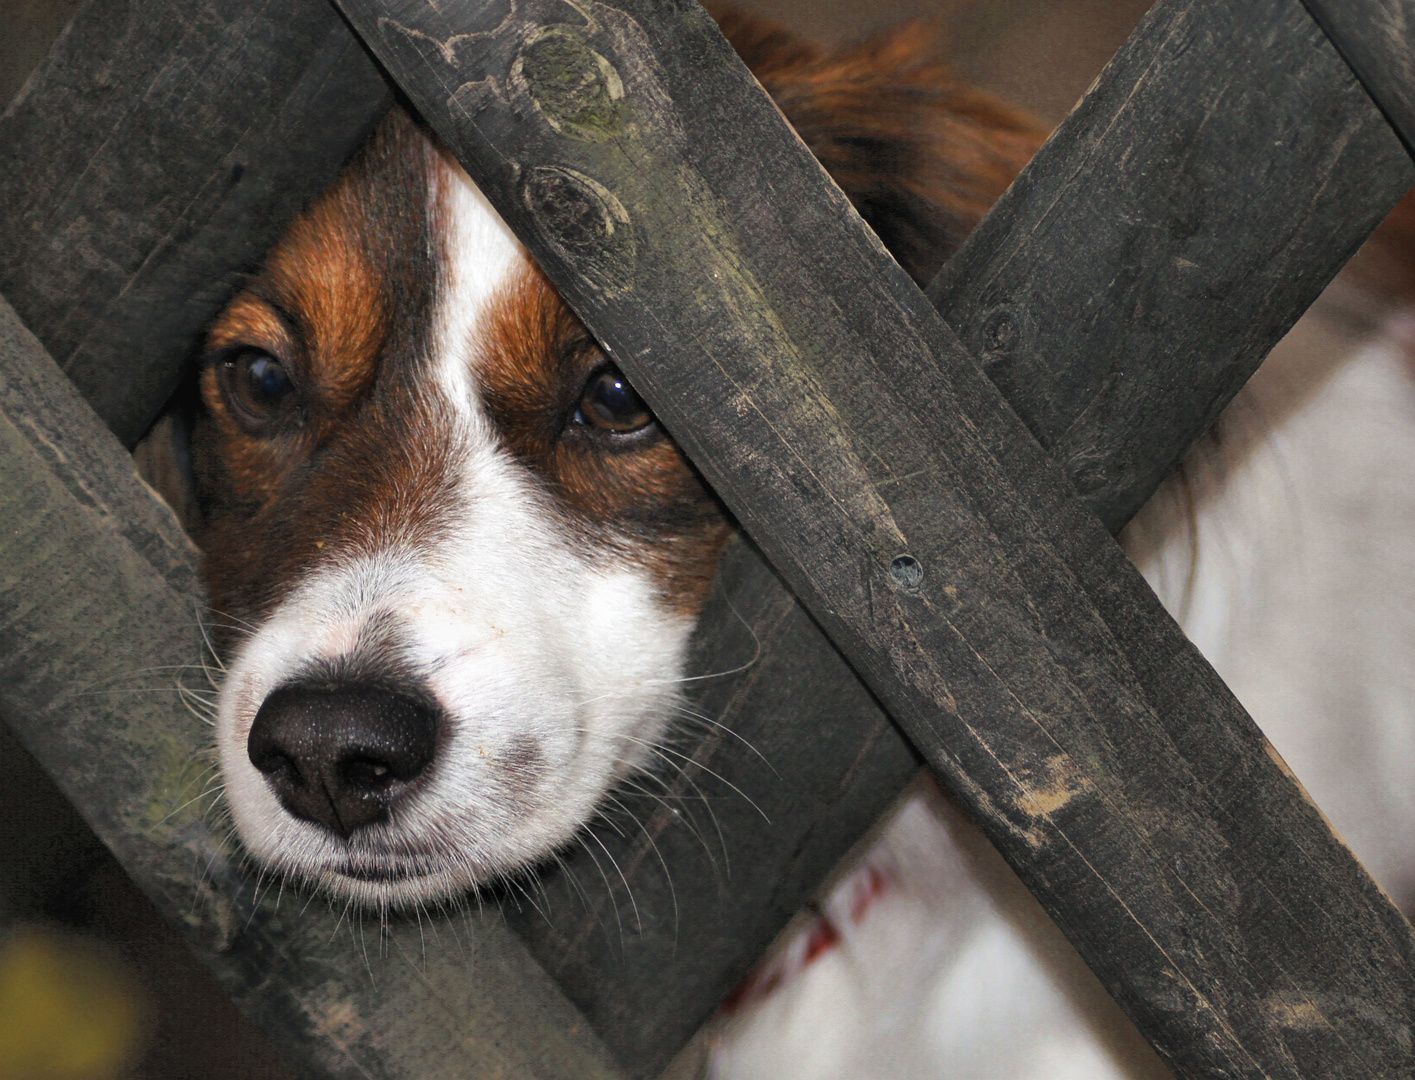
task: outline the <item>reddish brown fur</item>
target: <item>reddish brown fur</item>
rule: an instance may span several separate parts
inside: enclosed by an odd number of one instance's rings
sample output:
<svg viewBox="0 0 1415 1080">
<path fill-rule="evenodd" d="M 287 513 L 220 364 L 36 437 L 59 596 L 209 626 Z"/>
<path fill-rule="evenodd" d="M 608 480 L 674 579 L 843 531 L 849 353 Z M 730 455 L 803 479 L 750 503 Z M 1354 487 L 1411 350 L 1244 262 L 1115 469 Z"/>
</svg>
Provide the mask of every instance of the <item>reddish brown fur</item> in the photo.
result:
<svg viewBox="0 0 1415 1080">
<path fill-rule="evenodd" d="M 430 164 L 439 160 L 428 139 L 407 116 L 395 110 L 336 183 L 291 229 L 257 280 L 225 312 L 209 335 L 213 350 L 247 345 L 272 355 L 288 369 L 303 401 L 302 423 L 252 434 L 232 416 L 213 367 L 204 372 L 201 389 L 209 412 L 196 438 L 202 542 L 214 607 L 242 620 L 267 612 L 297 576 L 328 557 L 434 533 L 452 508 L 450 463 L 455 455 L 438 403 L 427 392 L 427 338 L 443 259 L 427 197 Z M 909 272 L 922 283 L 932 275 L 1026 162 L 1044 134 L 1036 124 L 988 96 L 962 87 L 945 67 L 927 58 L 929 39 L 913 28 L 827 54 L 768 23 L 725 13 L 723 29 L 845 192 Z M 486 409 L 511 453 L 529 469 L 587 542 L 646 562 L 670 605 L 690 615 L 700 610 L 731 526 L 675 445 L 654 426 L 626 437 L 572 422 L 586 380 L 605 358 L 540 272 L 530 266 L 498 296 L 474 346 Z"/>
<path fill-rule="evenodd" d="M 858 44 L 826 52 L 766 21 L 731 10 L 718 15 L 722 30 L 816 156 L 896 258 L 921 286 L 927 283 L 1028 162 L 1048 133 L 1040 123 L 988 94 L 963 85 L 948 66 L 933 58 L 938 36 L 927 24 L 910 23 Z"/>
<path fill-rule="evenodd" d="M 494 301 L 478 346 L 477 371 L 487 409 L 514 455 L 531 469 L 566 510 L 587 539 L 609 546 L 648 565 L 666 600 L 677 610 L 696 615 L 706 598 L 718 556 L 732 531 L 716 502 L 673 442 L 656 425 L 628 436 L 616 435 L 570 422 L 588 377 L 607 362 L 589 334 L 538 269 L 530 264 Z"/>
<path fill-rule="evenodd" d="M 362 149 L 340 179 L 293 225 L 258 277 L 221 316 L 209 335 L 213 350 L 245 345 L 267 352 L 286 367 L 302 400 L 301 422 L 257 434 L 242 428 L 221 391 L 216 366 L 208 366 L 201 378 L 207 414 L 198 426 L 194 443 L 201 516 L 198 526 L 213 607 L 239 620 L 250 620 L 269 610 L 300 573 L 337 553 L 428 533 L 437 527 L 447 507 L 449 454 L 435 402 L 421 391 L 436 274 L 426 193 L 430 155 L 426 137 L 406 115 L 395 111 Z"/>
<path fill-rule="evenodd" d="M 1357 254 L 1350 265 L 1351 273 L 1366 291 L 1385 303 L 1415 304 L 1415 189 L 1402 199 L 1378 228 L 1369 242 Z"/>
</svg>

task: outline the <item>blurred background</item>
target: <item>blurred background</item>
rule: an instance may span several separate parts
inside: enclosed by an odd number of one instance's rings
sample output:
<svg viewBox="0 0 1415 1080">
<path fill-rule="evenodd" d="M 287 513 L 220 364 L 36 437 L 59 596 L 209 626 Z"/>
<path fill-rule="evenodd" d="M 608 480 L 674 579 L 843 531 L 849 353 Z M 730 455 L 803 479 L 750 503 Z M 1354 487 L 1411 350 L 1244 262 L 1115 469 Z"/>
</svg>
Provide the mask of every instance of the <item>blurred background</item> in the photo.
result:
<svg viewBox="0 0 1415 1080">
<path fill-rule="evenodd" d="M 0 769 L 6 780 L 0 795 L 0 1080 L 186 1080 L 295 1080 L 274 1049 L 237 1011 L 12 735 L 0 723 Z M 824 44 L 841 43 L 916 17 L 938 23 L 942 55 L 966 78 L 1054 124 L 1065 115 L 1148 8 L 1150 0 L 872 0 L 751 0 L 734 6 L 766 16 Z M 80 6 L 79 0 L 0 0 L 0 102 L 8 103 Z"/>
</svg>

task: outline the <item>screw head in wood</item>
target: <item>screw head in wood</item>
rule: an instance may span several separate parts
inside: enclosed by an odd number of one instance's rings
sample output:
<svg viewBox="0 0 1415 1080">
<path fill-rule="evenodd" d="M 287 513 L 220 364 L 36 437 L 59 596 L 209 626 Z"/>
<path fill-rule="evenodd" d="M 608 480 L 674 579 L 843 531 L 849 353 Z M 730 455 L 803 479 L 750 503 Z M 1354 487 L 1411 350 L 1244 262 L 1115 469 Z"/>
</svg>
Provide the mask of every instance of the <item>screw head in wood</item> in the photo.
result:
<svg viewBox="0 0 1415 1080">
<path fill-rule="evenodd" d="M 890 578 L 893 584 L 900 588 L 908 590 L 916 590 L 922 582 L 924 572 L 922 564 L 913 557 L 907 554 L 899 554 L 893 558 L 890 564 Z"/>
</svg>

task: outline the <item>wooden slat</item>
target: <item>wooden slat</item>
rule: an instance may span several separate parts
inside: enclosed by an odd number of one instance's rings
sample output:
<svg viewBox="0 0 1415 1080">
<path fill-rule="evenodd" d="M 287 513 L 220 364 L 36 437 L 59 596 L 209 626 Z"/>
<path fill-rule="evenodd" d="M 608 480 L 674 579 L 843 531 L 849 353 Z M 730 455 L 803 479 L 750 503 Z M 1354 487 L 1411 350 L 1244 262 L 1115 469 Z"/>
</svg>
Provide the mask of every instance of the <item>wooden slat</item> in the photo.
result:
<svg viewBox="0 0 1415 1080">
<path fill-rule="evenodd" d="M 1295 320 L 1415 181 L 1415 171 L 1386 123 L 1296 0 L 1246 0 L 1242 3 L 1159 3 L 1098 83 L 930 288 L 930 297 L 1025 423 L 1071 477 L 1084 500 L 1115 532 L 1133 515 Z"/>
<path fill-rule="evenodd" d="M 232 995 L 275 1039 L 302 1077 L 396 1080 L 588 1077 L 609 1080 L 618 1074 L 587 1025 L 495 915 L 393 920 L 380 935 L 378 922 L 313 902 L 256 900 L 257 883 L 242 873 L 226 829 L 202 795 L 212 780 L 208 730 L 176 696 L 177 663 L 199 687 L 204 656 L 191 546 L 165 506 L 136 478 L 131 460 L 5 303 L 0 300 L 0 505 L 7 523 L 0 545 L 0 712 L 142 887 L 177 925 Z"/>
<path fill-rule="evenodd" d="M 0 294 L 4 294 L 112 429 L 131 447 L 169 398 L 200 332 L 309 196 L 326 184 L 389 99 L 383 81 L 331 7 L 316 0 L 88 0 L 0 121 Z"/>
<path fill-rule="evenodd" d="M 1303 0 L 1304 4 L 1384 112 L 1411 151 L 1415 154 L 1415 5 L 1408 0 Z"/>
<path fill-rule="evenodd" d="M 754 600 L 765 657 L 748 679 L 714 681 L 704 711 L 723 715 L 764 748 L 773 772 L 729 736 L 713 735 L 699 752 L 703 761 L 746 791 L 771 816 L 772 828 L 759 829 L 760 815 L 727 788 L 713 805 L 731 861 L 731 879 L 725 881 L 695 838 L 654 818 L 647 823 L 674 872 L 680 917 L 654 919 L 664 909 L 662 875 L 637 832 L 622 852 L 612 831 L 605 838 L 623 865 L 642 869 L 628 877 L 650 929 L 618 939 L 613 912 L 597 903 L 604 889 L 592 867 L 594 910 L 559 904 L 553 931 L 537 918 L 529 920 L 532 937 L 548 938 L 543 950 L 589 1006 L 605 1010 L 600 1022 L 634 1050 L 631 1061 L 655 1061 L 695 1025 L 855 836 L 863 830 L 912 770 L 912 756 L 881 722 L 878 710 L 779 586 L 745 553 L 727 563 L 725 592 L 754 620 L 746 600 Z M 1208 5 L 1167 31 L 1173 38 L 1163 80 L 1148 79 L 1141 64 L 1131 66 L 1139 87 L 1155 87 L 1148 97 L 1110 71 L 1088 99 L 1088 108 L 1106 97 L 1138 139 L 1162 129 L 1183 137 L 1186 122 L 1204 131 L 1242 132 L 1244 113 L 1221 108 L 1217 125 L 1209 115 L 1171 117 L 1168 130 L 1149 122 L 1149 113 L 1170 111 L 1206 87 L 1221 101 L 1250 75 L 1290 115 L 1334 116 L 1348 128 L 1328 128 L 1334 157 L 1319 178 L 1341 183 L 1341 166 L 1356 160 L 1375 200 L 1400 186 L 1389 150 L 1369 123 L 1370 108 L 1348 94 L 1318 108 L 1330 72 L 1311 65 L 1326 54 L 1311 53 L 1289 13 L 1274 27 L 1223 6 Z M 1131 270 L 1162 268 L 1161 258 L 1145 258 L 1156 236 L 1167 235 L 1166 200 L 1155 196 L 1143 215 L 1108 213 L 1125 148 L 1112 141 L 1110 153 L 1082 175 L 1092 197 L 1066 206 L 1082 238 L 1107 225 L 1129 225 Z M 1250 154 L 1251 172 L 1205 177 L 1213 201 L 1225 190 L 1283 188 L 1318 177 L 1309 161 L 1321 144 L 1297 139 L 1293 156 L 1273 164 Z M 702 672 L 734 667 L 747 654 L 737 614 L 720 599 L 705 619 L 699 646 Z M 1066 352 L 1064 367 L 1039 334 L 1033 352 L 1049 355 L 1051 364 L 1030 366 L 1036 381 L 1014 380 L 1009 389 L 1016 405 L 1027 413 L 1017 394 L 1047 385 L 1053 374 L 1110 362 L 1108 354 Z M 831 718 L 832 747 L 786 754 L 773 750 L 773 716 L 789 731 L 823 716 Z M 1293 199 L 1292 221 L 1346 232 L 1332 241 L 1343 252 L 1362 232 L 1340 220 L 1344 208 L 1333 200 L 1302 205 Z M 1191 171 L 1167 168 L 1142 194 L 1196 182 Z M 229 250 L 258 251 L 264 241 L 242 239 L 249 222 L 226 220 L 235 240 Z M 1064 131 L 1105 130 L 1112 114 L 1093 108 L 1083 128 L 1074 116 Z M 1300 267 L 1286 301 L 1295 313 L 1312 278 Z M 1199 354 L 1183 345 L 1185 327 L 1170 327 L 1175 345 L 1165 359 Z M 1024 209 L 1056 195 L 1034 186 L 1030 199 L 1003 204 Z M 129 44 L 128 66 L 137 70 L 148 42 Z M 132 380 L 116 359 L 109 376 L 117 386 Z M 205 319 L 184 305 L 185 335 Z M 1028 419 L 1045 440 L 1046 427 L 1034 418 L 1052 414 L 1036 409 Z M 1082 158 L 1095 151 L 1080 137 L 1072 151 Z M 1071 176 L 1057 169 L 1050 189 L 1063 188 Z M 139 410 L 154 410 L 164 395 L 159 388 Z M 66 143 L 52 141 L 35 153 L 63 152 Z M 1243 285 L 1247 276 L 1229 274 L 1224 289 Z M 699 787 L 713 788 L 711 777 L 689 774 Z M 956 328 L 967 338 L 966 324 L 954 314 Z M 1151 356 L 1130 357 L 1129 370 Z M 1043 255 L 1050 249 L 1034 244 L 1027 251 Z M 1281 246 L 1258 259 L 1284 255 Z M 1012 265 L 1032 265 L 1012 253 Z M 1141 36 L 1126 51 L 1136 56 Z M 1244 346 L 1256 356 L 1252 334 Z M 702 826 L 717 842 L 710 821 Z"/>
<path fill-rule="evenodd" d="M 1160 3 L 932 289 L 943 313 L 1045 445 L 1058 449 L 1086 502 L 1117 530 L 1415 178 L 1400 144 L 1295 2 L 1239 5 Z M 912 775 L 915 759 L 834 650 L 757 557 L 745 549 L 724 563 L 720 593 L 701 622 L 694 675 L 731 671 L 761 653 L 748 673 L 710 681 L 693 704 L 734 731 L 710 730 L 669 795 L 691 822 L 658 805 L 630 803 L 643 819 L 596 830 L 627 878 L 624 888 L 580 852 L 568 859 L 569 882 L 546 873 L 552 919 L 528 907 L 508 915 L 620 1054 L 646 1077 L 694 1030 Z M 984 345 L 1002 310 L 1028 332 L 1004 349 Z M 1083 336 L 1068 317 L 1089 288 L 1108 299 L 1091 307 Z M 1253 129 L 1298 133 L 1239 156 Z M 1133 178 L 1127 161 L 1168 161 Z M 1160 284 L 1187 261 L 1181 282 L 1168 291 Z M 1140 293 L 1147 303 L 1143 328 L 1132 318 Z M 1194 191 L 1202 189 L 1208 211 L 1194 217 Z"/>
<path fill-rule="evenodd" d="M 1252 725 L 932 310 L 850 212 L 698 9 L 682 4 L 597 4 L 573 14 L 550 3 L 423 5 L 344 0 L 344 10 L 632 378 L 788 580 L 1146 1033 L 1182 1075 L 1402 1075 L 1410 1053 L 1400 1036 L 1414 1018 L 1411 931 L 1322 822 Z"/>
</svg>

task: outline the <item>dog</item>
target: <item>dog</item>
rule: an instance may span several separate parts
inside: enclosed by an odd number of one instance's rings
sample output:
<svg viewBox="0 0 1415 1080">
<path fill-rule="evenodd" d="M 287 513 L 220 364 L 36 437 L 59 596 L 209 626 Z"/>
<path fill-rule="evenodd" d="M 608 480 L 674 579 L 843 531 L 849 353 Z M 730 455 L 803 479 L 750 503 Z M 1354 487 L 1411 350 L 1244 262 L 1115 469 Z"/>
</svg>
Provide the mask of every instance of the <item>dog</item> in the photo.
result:
<svg viewBox="0 0 1415 1080">
<path fill-rule="evenodd" d="M 209 331 L 192 436 L 194 523 L 226 667 L 215 731 L 227 806 L 245 848 L 266 868 L 377 910 L 445 900 L 525 871 L 571 840 L 617 783 L 648 765 L 678 702 L 685 649 L 733 526 L 672 441 L 456 164 L 414 119 L 396 108 L 353 158 L 338 181 L 305 211 Z M 917 795 L 825 904 L 825 914 L 742 986 L 714 1031 L 711 1070 L 719 1077 L 1160 1076 L 1163 1069 L 974 828 L 934 789 Z M 1331 409 L 1346 417 L 1372 392 L 1407 432 L 1409 354 L 1399 301 L 1340 286 L 1311 319 L 1368 320 L 1320 357 L 1272 363 L 1127 533 L 1136 560 L 1358 848 L 1392 856 L 1372 869 L 1386 882 L 1406 882 L 1402 846 L 1344 823 L 1367 774 L 1399 805 L 1366 817 L 1414 826 L 1398 705 L 1411 632 L 1387 596 L 1336 694 L 1346 706 L 1374 686 L 1392 698 L 1357 718 L 1374 740 L 1364 757 L 1317 719 L 1316 701 L 1292 702 L 1284 678 L 1331 670 L 1307 653 L 1267 670 L 1282 644 L 1248 655 L 1275 602 L 1334 612 L 1346 569 L 1330 565 L 1331 596 L 1291 589 L 1313 552 L 1264 549 L 1303 534 L 1273 522 L 1320 520 L 1344 538 L 1337 510 L 1282 495 L 1294 454 L 1283 440 L 1361 371 L 1379 371 Z M 1028 160 L 1046 132 L 1026 115 L 957 82 L 910 29 L 826 53 L 763 21 L 726 14 L 724 32 L 858 210 L 916 282 L 927 282 Z M 1340 742 L 1332 806 L 1306 760 L 1264 714 L 1263 669 L 1293 728 Z M 1361 467 L 1391 460 L 1404 441 L 1367 446 Z M 1316 455 L 1316 491 L 1347 457 Z M 1377 677 L 1363 679 L 1372 655 L 1391 658 Z M 1389 556 L 1398 511 L 1378 545 Z"/>
<path fill-rule="evenodd" d="M 232 631 L 215 732 L 228 805 L 245 847 L 263 864 L 334 894 L 377 907 L 447 898 L 534 864 L 575 835 L 616 782 L 645 763 L 676 703 L 684 650 L 732 528 L 714 497 L 458 166 L 408 114 L 396 109 L 355 156 L 339 181 L 304 213 L 210 330 L 199 380 L 204 407 L 192 435 L 199 541 L 212 605 Z M 896 34 L 838 54 L 821 55 L 773 26 L 724 15 L 722 26 L 874 228 L 920 282 L 927 281 L 1028 159 L 1043 134 L 1028 118 L 960 84 L 924 56 L 916 35 Z"/>
</svg>

